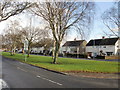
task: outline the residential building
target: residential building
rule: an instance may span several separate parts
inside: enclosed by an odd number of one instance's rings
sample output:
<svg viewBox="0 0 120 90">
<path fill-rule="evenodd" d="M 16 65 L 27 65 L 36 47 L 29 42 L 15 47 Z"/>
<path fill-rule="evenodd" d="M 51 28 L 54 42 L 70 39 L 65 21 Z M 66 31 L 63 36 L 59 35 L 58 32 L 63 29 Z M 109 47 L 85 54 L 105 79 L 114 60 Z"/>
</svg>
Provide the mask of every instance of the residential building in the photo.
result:
<svg viewBox="0 0 120 90">
<path fill-rule="evenodd" d="M 31 49 L 31 53 L 43 53 L 44 47 L 32 47 Z"/>
<path fill-rule="evenodd" d="M 91 56 L 96 57 L 97 55 L 104 56 L 119 55 L 120 55 L 120 39 L 118 38 L 104 38 L 104 37 L 101 39 L 97 39 L 91 40 L 87 43 L 86 47 L 86 51 L 89 56 Z"/>
<path fill-rule="evenodd" d="M 76 40 L 72 41 L 68 41 L 64 44 L 60 50 L 61 53 L 63 54 L 67 53 L 74 54 L 85 54 L 85 50 L 87 42 L 84 40 Z"/>
</svg>

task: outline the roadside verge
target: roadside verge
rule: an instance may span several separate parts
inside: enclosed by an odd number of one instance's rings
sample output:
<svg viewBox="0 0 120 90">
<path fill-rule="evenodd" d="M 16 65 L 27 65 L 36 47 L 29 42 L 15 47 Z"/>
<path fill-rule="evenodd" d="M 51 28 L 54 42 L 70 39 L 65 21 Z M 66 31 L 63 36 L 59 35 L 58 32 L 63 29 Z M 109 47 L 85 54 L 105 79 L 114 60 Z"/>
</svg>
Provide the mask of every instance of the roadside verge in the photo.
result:
<svg viewBox="0 0 120 90">
<path fill-rule="evenodd" d="M 20 61 L 15 59 L 13 59 L 3 56 L 3 57 L 8 59 L 11 60 L 19 62 L 25 63 L 31 66 L 39 68 L 52 72 L 64 75 L 69 75 L 79 77 L 83 77 L 87 78 L 85 77 L 90 78 L 100 78 L 113 79 L 118 79 L 119 77 L 118 78 L 119 74 L 114 74 L 110 73 L 112 74 L 108 73 L 97 73 L 93 72 L 95 73 L 91 72 L 81 72 L 83 71 L 79 72 L 61 72 L 53 70 L 48 69 L 43 67 L 37 66 L 34 65 L 27 62 Z"/>
</svg>

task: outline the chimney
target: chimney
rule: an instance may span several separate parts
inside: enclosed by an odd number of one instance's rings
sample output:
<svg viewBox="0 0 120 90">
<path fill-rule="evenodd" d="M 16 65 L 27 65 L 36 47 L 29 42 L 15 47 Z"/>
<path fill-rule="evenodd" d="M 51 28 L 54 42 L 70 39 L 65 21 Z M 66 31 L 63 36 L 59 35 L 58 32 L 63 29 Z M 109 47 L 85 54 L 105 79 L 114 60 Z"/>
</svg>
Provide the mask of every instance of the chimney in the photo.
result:
<svg viewBox="0 0 120 90">
<path fill-rule="evenodd" d="M 73 40 L 76 41 L 76 38 Z"/>
<path fill-rule="evenodd" d="M 105 39 L 105 36 L 102 36 L 102 39 Z"/>
</svg>

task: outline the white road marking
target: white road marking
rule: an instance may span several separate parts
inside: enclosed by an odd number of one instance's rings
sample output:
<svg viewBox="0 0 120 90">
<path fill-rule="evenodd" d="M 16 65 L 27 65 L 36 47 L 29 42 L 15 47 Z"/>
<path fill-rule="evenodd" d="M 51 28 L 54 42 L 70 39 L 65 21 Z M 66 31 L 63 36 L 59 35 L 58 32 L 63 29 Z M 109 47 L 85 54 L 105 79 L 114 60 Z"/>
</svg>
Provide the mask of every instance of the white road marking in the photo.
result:
<svg viewBox="0 0 120 90">
<path fill-rule="evenodd" d="M 62 84 L 49 79 L 42 77 L 39 75 L 37 75 L 37 77 L 48 81 L 56 84 L 61 86 Z M 19 67 L 16 68 L 25 72 L 27 72 L 27 71 Z M 23 63 L 19 62 L 21 63 L 19 64 L 25 64 Z"/>
<path fill-rule="evenodd" d="M 0 90 L 2 90 L 2 88 L 9 88 L 9 87 L 5 81 L 1 79 L 0 80 Z"/>
<path fill-rule="evenodd" d="M 49 79 L 42 77 L 39 75 L 36 76 L 39 78 L 41 78 L 48 81 L 56 84 L 61 86 L 62 84 Z"/>
<path fill-rule="evenodd" d="M 20 64 L 24 64 L 25 63 L 19 62 Z"/>
<path fill-rule="evenodd" d="M 19 67 L 16 68 L 25 72 L 28 72 L 26 70 L 22 69 Z"/>
<path fill-rule="evenodd" d="M 38 75 L 37 75 L 38 78 L 42 77 Z"/>
</svg>

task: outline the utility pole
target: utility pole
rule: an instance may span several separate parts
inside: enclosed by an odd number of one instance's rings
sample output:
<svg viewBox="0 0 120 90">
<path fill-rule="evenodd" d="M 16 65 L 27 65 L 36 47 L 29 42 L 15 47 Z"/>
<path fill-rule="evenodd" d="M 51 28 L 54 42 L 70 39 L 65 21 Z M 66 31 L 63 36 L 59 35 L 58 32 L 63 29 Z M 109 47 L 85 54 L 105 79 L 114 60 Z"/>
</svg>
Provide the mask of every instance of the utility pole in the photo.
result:
<svg viewBox="0 0 120 90">
<path fill-rule="evenodd" d="M 93 38 L 93 48 L 95 48 L 95 40 Z M 93 58 L 94 60 L 95 53 L 94 51 L 93 54 Z"/>
<path fill-rule="evenodd" d="M 24 45 L 25 57 L 25 63 L 27 60 L 27 55 L 26 57 L 27 53 L 26 51 L 28 50 L 28 40 L 26 39 L 25 38 Z"/>
</svg>

